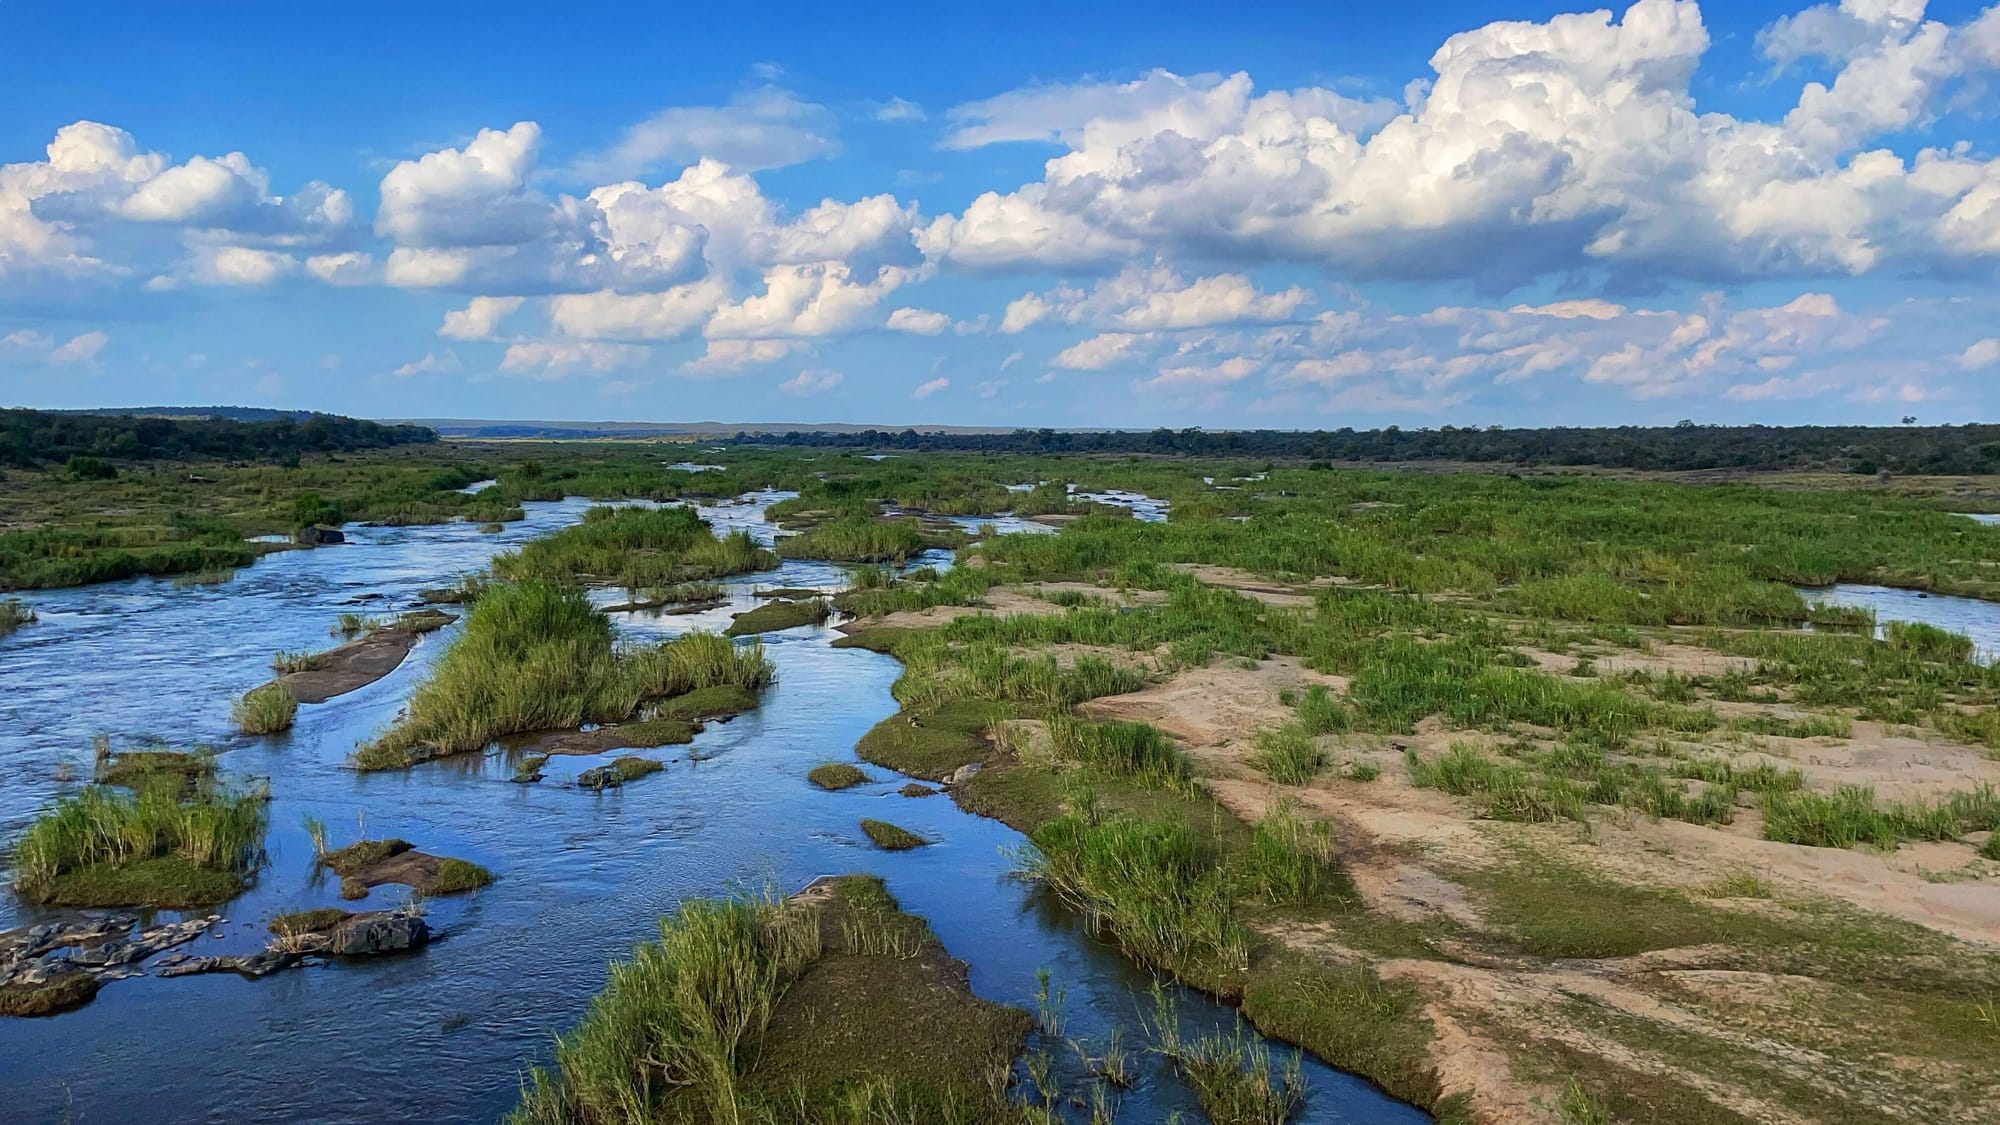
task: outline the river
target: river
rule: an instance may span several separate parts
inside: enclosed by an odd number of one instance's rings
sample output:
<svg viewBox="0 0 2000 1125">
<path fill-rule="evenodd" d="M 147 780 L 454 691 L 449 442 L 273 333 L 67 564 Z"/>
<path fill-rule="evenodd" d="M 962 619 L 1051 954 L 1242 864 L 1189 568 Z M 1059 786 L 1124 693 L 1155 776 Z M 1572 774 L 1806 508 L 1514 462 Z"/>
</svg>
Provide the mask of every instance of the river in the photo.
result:
<svg viewBox="0 0 2000 1125">
<path fill-rule="evenodd" d="M 1068 1036 L 1099 1040 L 1115 1024 L 1135 1043 L 1148 979 L 1041 893 L 1008 876 L 1017 832 L 962 812 L 946 797 L 901 798 L 902 776 L 870 766 L 875 783 L 833 794 L 809 786 L 804 773 L 821 760 L 849 761 L 857 738 L 897 707 L 888 693 L 899 666 L 886 655 L 830 648 L 831 628 L 806 626 L 765 637 L 779 676 L 759 709 L 658 753 L 668 770 L 599 796 L 566 783 L 592 760 L 556 757 L 543 784 L 514 785 L 502 756 L 464 756 L 392 774 L 359 774 L 343 767 L 354 745 L 387 725 L 453 629 L 427 637 L 396 672 L 368 688 L 300 711 L 295 729 L 266 739 L 235 735 L 227 717 L 232 699 L 267 678 L 274 651 L 326 647 L 337 614 L 410 608 L 418 590 L 485 567 L 492 555 L 581 518 L 585 500 L 525 504 L 527 518 L 486 536 L 471 525 L 347 529 L 348 545 L 274 554 L 213 587 L 144 579 L 26 596 L 42 620 L 0 641 L 0 835 L 12 838 L 61 787 L 62 764 L 87 774 L 92 735 L 220 746 L 224 771 L 271 779 L 269 858 L 252 891 L 219 910 L 228 921 L 192 951 L 230 954 L 262 948 L 271 914 L 324 904 L 376 909 L 399 901 L 398 887 L 378 888 L 364 904 L 341 904 L 332 880 L 315 880 L 304 816 L 324 819 L 332 846 L 391 835 L 490 867 L 498 880 L 483 892 L 429 903 L 442 939 L 416 955 L 293 970 L 254 982 L 230 974 L 111 982 L 87 1007 L 54 1018 L 0 1020 L 0 1103 L 9 1122 L 493 1121 L 513 1103 L 522 1070 L 547 1058 L 553 1034 L 572 1025 L 604 982 L 606 962 L 628 953 L 681 898 L 744 888 L 798 889 L 818 874 L 872 871 L 963 960 L 980 995 L 1032 1009 L 1038 968 L 1067 990 Z M 788 561 L 779 570 L 729 579 L 730 605 L 698 615 L 616 614 L 628 634 L 659 637 L 724 626 L 757 586 L 840 586 L 844 574 L 828 564 Z M 1308 1061 L 1309 1102 L 1299 1121 L 1402 1124 L 1428 1120 L 1364 1082 Z M 1136 1056 L 1141 1080 L 1122 1100 L 1119 1121 L 1154 1122 L 1196 1106 L 1189 1091 L 1151 1055 Z M 861 816 L 880 816 L 939 841 L 901 854 L 875 851 L 858 832 Z M 782 492 L 703 509 L 720 528 L 743 526 L 770 542 L 762 510 Z M 1232 1009 L 1184 993 L 1182 1015 L 1192 1027 L 1228 1026 Z M 0 928 L 37 920 L 39 912 L 0 893 Z M 1073 1051 L 1049 1044 L 1069 1088 L 1078 1088 Z M 1027 521 L 968 521 L 1027 531 Z"/>
</svg>

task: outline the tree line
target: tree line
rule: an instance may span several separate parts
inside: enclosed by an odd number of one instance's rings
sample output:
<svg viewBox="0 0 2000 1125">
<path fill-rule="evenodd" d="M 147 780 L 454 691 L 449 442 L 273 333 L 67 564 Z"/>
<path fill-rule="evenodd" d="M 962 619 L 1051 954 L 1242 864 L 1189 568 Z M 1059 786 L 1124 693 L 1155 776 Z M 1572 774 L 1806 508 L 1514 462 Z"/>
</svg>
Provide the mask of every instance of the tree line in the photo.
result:
<svg viewBox="0 0 2000 1125">
<path fill-rule="evenodd" d="M 340 452 L 438 441 L 434 430 L 412 425 L 390 425 L 335 415 L 317 414 L 249 422 L 212 418 L 0 409 L 0 465 L 25 468 L 67 463 L 76 458 L 129 461 L 210 459 L 233 460 L 288 460 L 308 452 Z"/>
<path fill-rule="evenodd" d="M 1103 454 L 1270 458 L 1322 462 L 1468 462 L 1544 466 L 1592 466 L 1663 471 L 1722 469 L 1967 474 L 2000 473 L 2000 425 L 1867 427 L 1861 426 L 1714 426 L 1684 422 L 1670 427 L 1522 428 L 1441 426 L 1436 428 L 1320 431 L 1157 429 L 1150 431 L 1082 431 L 1022 429 L 1004 433 L 926 433 L 913 430 L 765 433 L 739 431 L 727 440 L 744 445 L 1036 454 Z"/>
</svg>

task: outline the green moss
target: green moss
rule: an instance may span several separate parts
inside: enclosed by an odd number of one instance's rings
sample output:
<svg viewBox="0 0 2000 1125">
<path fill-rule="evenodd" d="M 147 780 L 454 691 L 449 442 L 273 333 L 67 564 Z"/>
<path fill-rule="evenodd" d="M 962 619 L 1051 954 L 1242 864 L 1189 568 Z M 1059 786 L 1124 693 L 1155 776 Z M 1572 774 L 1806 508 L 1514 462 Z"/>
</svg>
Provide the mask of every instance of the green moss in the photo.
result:
<svg viewBox="0 0 2000 1125">
<path fill-rule="evenodd" d="M 856 748 L 859 756 L 865 761 L 917 777 L 935 781 L 942 780 L 961 767 L 981 761 L 989 751 L 985 736 L 992 724 L 1007 714 L 1005 709 L 989 702 L 962 700 L 922 709 L 907 709 L 880 722 L 863 736 Z"/>
<path fill-rule="evenodd" d="M 200 781 L 214 776 L 216 768 L 213 752 L 186 752 L 163 750 L 145 751 L 127 751 L 105 760 L 96 770 L 96 780 L 101 784 L 137 789 L 165 781 L 183 789 L 190 789 Z"/>
<path fill-rule="evenodd" d="M 663 700 L 652 708 L 653 715 L 658 718 L 697 722 L 728 717 L 754 709 L 759 705 L 758 697 L 752 690 L 739 684 L 727 683 L 697 688 L 686 693 Z"/>
<path fill-rule="evenodd" d="M 917 631 L 898 627 L 872 626 L 852 629 L 832 642 L 833 648 L 859 648 L 891 655 L 899 642 Z"/>
<path fill-rule="evenodd" d="M 270 922 L 268 928 L 271 933 L 282 936 L 320 932 L 330 929 L 353 915 L 349 912 L 332 906 L 277 914 Z"/>
<path fill-rule="evenodd" d="M 78 1007 L 92 999 L 102 985 L 99 979 L 90 973 L 78 971 L 63 974 L 41 985 L 29 986 L 13 985 L 0 987 L 0 1016 L 31 1017 L 52 1015 Z"/>
<path fill-rule="evenodd" d="M 725 633 L 729 636 L 753 635 L 823 622 L 830 615 L 831 609 L 824 599 L 814 598 L 809 600 L 793 601 L 775 600 L 734 616 Z"/>
<path fill-rule="evenodd" d="M 836 791 L 865 783 L 870 780 L 864 772 L 851 764 L 827 762 L 815 767 L 806 775 L 810 782 L 823 790 Z"/>
<path fill-rule="evenodd" d="M 38 901 L 77 907 L 124 907 L 143 905 L 166 909 L 192 909 L 217 905 L 241 894 L 250 885 L 246 874 L 205 868 L 178 856 L 162 856 L 128 863 L 91 865 L 68 871 L 54 878 Z"/>
<path fill-rule="evenodd" d="M 387 859 L 413 849 L 413 845 L 404 840 L 393 838 L 373 841 L 362 841 L 325 854 L 319 861 L 326 867 L 343 876 L 357 874 Z"/>
<path fill-rule="evenodd" d="M 896 851 L 912 849 L 929 845 L 931 841 L 885 821 L 864 818 L 860 823 L 862 830 L 875 845 L 886 850 Z"/>
<path fill-rule="evenodd" d="M 577 787 L 598 790 L 620 787 L 628 782 L 665 770 L 665 764 L 656 760 L 633 756 L 619 757 L 608 765 L 583 771 L 577 778 Z"/>
<path fill-rule="evenodd" d="M 1254 965 L 1241 1002 L 1244 1014 L 1262 1033 L 1300 1047 L 1339 1069 L 1367 1077 L 1401 1100 L 1424 1106 L 1434 1105 L 1442 1092 L 1429 1056 L 1433 1029 L 1421 1014 L 1424 1000 L 1412 985 L 1383 983 L 1367 965 L 1335 966 L 1285 953 Z"/>
<path fill-rule="evenodd" d="M 438 895 L 459 893 L 488 886 L 494 881 L 491 872 L 481 866 L 462 859 L 447 857 L 440 860 L 436 872 L 419 890 L 428 895 Z"/>
</svg>

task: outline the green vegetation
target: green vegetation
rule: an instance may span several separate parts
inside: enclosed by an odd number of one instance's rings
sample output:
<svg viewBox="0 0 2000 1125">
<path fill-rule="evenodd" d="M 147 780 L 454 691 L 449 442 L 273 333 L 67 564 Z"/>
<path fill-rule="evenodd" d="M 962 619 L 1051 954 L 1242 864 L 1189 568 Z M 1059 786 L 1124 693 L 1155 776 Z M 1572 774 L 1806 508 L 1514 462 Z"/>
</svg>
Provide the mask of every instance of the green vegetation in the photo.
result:
<svg viewBox="0 0 2000 1125">
<path fill-rule="evenodd" d="M 100 978 L 88 972 L 76 971 L 54 976 L 45 983 L 33 986 L 11 985 L 0 988 L 0 1016 L 17 1017 L 34 1017 L 51 1015 L 78 1007 L 92 999 L 103 984 Z"/>
<path fill-rule="evenodd" d="M 830 616 L 831 609 L 827 600 L 816 598 L 802 601 L 772 600 L 743 613 L 735 615 L 724 634 L 730 636 L 754 635 L 823 622 Z"/>
<path fill-rule="evenodd" d="M 14 845 L 14 889 L 31 902 L 84 906 L 152 906 L 177 909 L 214 905 L 240 894 L 257 864 L 267 820 L 267 793 L 235 789 L 205 778 L 187 792 L 177 771 L 159 770 L 153 775 L 167 779 L 163 784 L 142 784 L 128 795 L 95 784 L 59 798 L 19 836 Z"/>
<path fill-rule="evenodd" d="M 1764 797 L 1764 838 L 1819 847 L 1849 848 L 1864 844 L 1892 850 L 1902 840 L 1953 840 L 1970 833 L 2000 829 L 2000 795 L 1991 784 L 1983 784 L 1972 790 L 1955 792 L 1936 805 L 1916 800 L 1880 806 L 1870 788 L 1847 785 L 1830 794 L 1810 791 L 1773 791 Z"/>
<path fill-rule="evenodd" d="M 248 420 L 178 411 L 117 412 L 60 412 L 0 409 L 0 464 L 26 467 L 65 462 L 80 479 L 106 479 L 98 465 L 110 468 L 108 457 L 124 461 L 293 458 L 307 452 L 349 451 L 437 441 L 436 433 L 426 428 L 406 425 L 391 426 L 328 414 L 269 412 L 267 418 Z M 85 473 L 76 473 L 79 461 L 87 463 Z"/>
<path fill-rule="evenodd" d="M 108 738 L 100 736 L 94 747 L 96 762 L 94 780 L 101 785 L 117 786 L 134 790 L 164 788 L 175 793 L 193 792 L 199 785 L 213 778 L 217 769 L 213 748 L 202 747 L 193 752 L 159 749 L 112 752 Z"/>
<path fill-rule="evenodd" d="M 901 563 L 927 549 L 930 543 L 917 522 L 908 520 L 882 520 L 860 515 L 826 522 L 800 534 L 777 539 L 776 550 L 785 558 L 867 563 Z"/>
<path fill-rule="evenodd" d="M 661 587 L 772 568 L 777 557 L 759 547 L 745 530 L 718 537 L 693 508 L 677 506 L 668 508 L 596 507 L 586 510 L 582 522 L 528 543 L 518 551 L 496 557 L 492 570 L 503 579 L 520 580 L 581 581 L 634 588 Z"/>
<path fill-rule="evenodd" d="M 1279 784 L 1298 786 L 1309 784 L 1326 766 L 1326 758 L 1305 726 L 1288 724 L 1256 732 L 1254 741 L 1256 749 L 1249 761 Z"/>
<path fill-rule="evenodd" d="M 392 838 L 380 840 L 362 840 L 343 848 L 322 854 L 318 862 L 341 876 L 356 875 L 390 858 L 414 850 L 414 845 L 405 840 Z"/>
<path fill-rule="evenodd" d="M 493 876 L 486 868 L 466 860 L 450 857 L 445 857 L 439 860 L 435 874 L 417 889 L 425 895 L 438 895 L 460 893 L 492 884 Z"/>
<path fill-rule="evenodd" d="M 827 762 L 813 768 L 806 774 L 809 781 L 823 790 L 836 791 L 867 783 L 870 779 L 862 770 L 848 763 Z"/>
<path fill-rule="evenodd" d="M 297 700 L 283 683 L 274 681 L 251 690 L 237 700 L 232 709 L 231 720 L 242 733 L 257 735 L 277 733 L 290 729 L 294 722 L 298 706 Z"/>
<path fill-rule="evenodd" d="M 722 637 L 696 633 L 656 646 L 620 646 L 608 617 L 577 588 L 530 579 L 490 589 L 468 612 L 463 626 L 414 693 L 403 718 L 375 741 L 357 749 L 353 762 L 360 769 L 403 768 L 434 756 L 480 750 L 506 734 L 573 729 L 587 723 L 613 723 L 636 716 L 643 705 L 709 688 L 757 689 L 770 680 L 771 666 L 756 647 L 738 648 Z"/>
<path fill-rule="evenodd" d="M 1240 1025 L 1233 1030 L 1190 1039 L 1181 1034 L 1175 1005 L 1156 984 L 1154 992 L 1155 1014 L 1151 1030 L 1157 1049 L 1192 1086 L 1209 1121 L 1218 1125 L 1283 1125 L 1303 1106 L 1305 1091 L 1300 1055 L 1294 1053 L 1282 1072 L 1275 1072 L 1269 1053 Z"/>
<path fill-rule="evenodd" d="M 896 1121 L 969 1125 L 1020 1119 L 1003 1097 L 1008 1067 L 1029 1027 L 1027 1014 L 970 997 L 962 982 L 940 988 L 948 958 L 922 921 L 900 912 L 878 879 L 847 876 L 795 902 L 690 899 L 660 925 L 660 940 L 637 947 L 632 961 L 613 964 L 609 982 L 577 1027 L 558 1038 L 554 1064 L 531 1073 L 509 1125 L 603 1121 L 693 1120 L 840 1125 Z"/>
<path fill-rule="evenodd" d="M 330 929 L 353 915 L 348 911 L 333 907 L 322 907 L 283 913 L 274 916 L 268 925 L 268 931 L 275 935 L 288 936 L 320 932 Z"/>
<path fill-rule="evenodd" d="M 27 625 L 34 624 L 38 621 L 37 613 L 18 598 L 0 599 L 0 637 L 3 637 Z"/>
<path fill-rule="evenodd" d="M 912 711 L 906 709 L 872 727 L 857 744 L 856 752 L 863 761 L 932 781 L 943 780 L 960 767 L 981 761 L 989 749 L 984 734 L 1001 713 L 993 705 L 977 701 L 960 701 Z"/>
<path fill-rule="evenodd" d="M 860 821 L 860 826 L 871 842 L 884 850 L 895 851 L 909 850 L 931 844 L 930 840 L 888 822 L 865 818 Z"/>
<path fill-rule="evenodd" d="M 608 788 L 618 788 L 629 782 L 664 770 L 665 764 L 657 760 L 633 756 L 623 756 L 606 765 L 585 770 L 577 776 L 578 788 L 585 788 L 600 792 Z"/>
</svg>

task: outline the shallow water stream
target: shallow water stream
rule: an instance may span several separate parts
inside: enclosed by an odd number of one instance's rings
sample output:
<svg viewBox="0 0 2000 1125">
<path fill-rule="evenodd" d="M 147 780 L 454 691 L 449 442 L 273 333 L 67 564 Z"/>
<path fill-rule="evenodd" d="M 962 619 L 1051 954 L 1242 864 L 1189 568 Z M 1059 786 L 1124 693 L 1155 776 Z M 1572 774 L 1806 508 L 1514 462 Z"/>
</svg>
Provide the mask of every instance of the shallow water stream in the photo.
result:
<svg viewBox="0 0 2000 1125">
<path fill-rule="evenodd" d="M 1068 1035 L 1098 1040 L 1116 1023 L 1134 1043 L 1147 979 L 1063 910 L 1007 876 L 1018 833 L 959 811 L 947 797 L 901 798 L 901 776 L 870 766 L 875 783 L 835 794 L 814 789 L 803 775 L 820 760 L 850 760 L 856 739 L 894 709 L 895 660 L 865 651 L 831 649 L 828 627 L 793 629 L 764 638 L 779 675 L 760 709 L 704 731 L 693 745 L 647 752 L 670 762 L 667 771 L 599 796 L 567 784 L 593 759 L 556 757 L 541 785 L 515 785 L 502 755 L 446 760 L 403 773 L 362 775 L 342 767 L 353 746 L 388 723 L 452 630 L 427 637 L 398 671 L 366 689 L 300 711 L 294 730 L 268 739 L 235 736 L 227 720 L 231 699 L 267 678 L 274 651 L 326 647 L 337 614 L 409 609 L 418 590 L 482 568 L 493 554 L 580 518 L 585 501 L 527 504 L 527 519 L 485 536 L 470 525 L 347 529 L 350 545 L 271 555 L 224 585 L 183 587 L 148 579 L 27 596 L 42 619 L 0 643 L 0 834 L 11 839 L 55 791 L 63 762 L 86 775 L 93 734 L 219 745 L 225 771 L 271 779 L 268 861 L 251 892 L 219 910 L 228 922 L 188 951 L 232 954 L 261 948 L 271 914 L 320 904 L 378 908 L 400 901 L 400 887 L 379 887 L 364 904 L 341 904 L 333 880 L 316 880 L 303 816 L 323 818 L 333 846 L 392 835 L 491 867 L 498 882 L 476 895 L 432 900 L 429 918 L 444 938 L 419 954 L 291 970 L 254 982 L 230 974 L 111 982 L 86 1008 L 49 1019 L 0 1021 L 0 1116 L 11 1122 L 492 1121 L 513 1103 L 522 1069 L 547 1057 L 552 1034 L 573 1024 L 604 980 L 606 961 L 626 954 L 680 898 L 744 887 L 795 890 L 818 874 L 873 871 L 969 965 L 979 994 L 1032 1009 L 1039 967 L 1067 990 Z M 781 569 L 730 580 L 731 605 L 692 616 L 616 614 L 627 632 L 661 636 L 725 626 L 757 586 L 840 586 L 842 572 L 824 564 L 788 561 Z M 1425 1122 L 1427 1118 L 1363 1082 L 1309 1062 L 1307 1122 Z M 1154 1123 L 1195 1104 L 1180 1082 L 1143 1055 L 1140 1084 L 1123 1098 L 1119 1120 Z M 895 855 L 870 848 L 857 827 L 861 816 L 882 817 L 938 840 L 935 846 Z M 720 527 L 748 526 L 768 542 L 767 495 L 705 510 Z M 1190 1025 L 1226 1026 L 1232 1010 L 1188 995 L 1182 1009 Z M 37 911 L 0 894 L 0 928 L 37 920 Z"/>
</svg>

